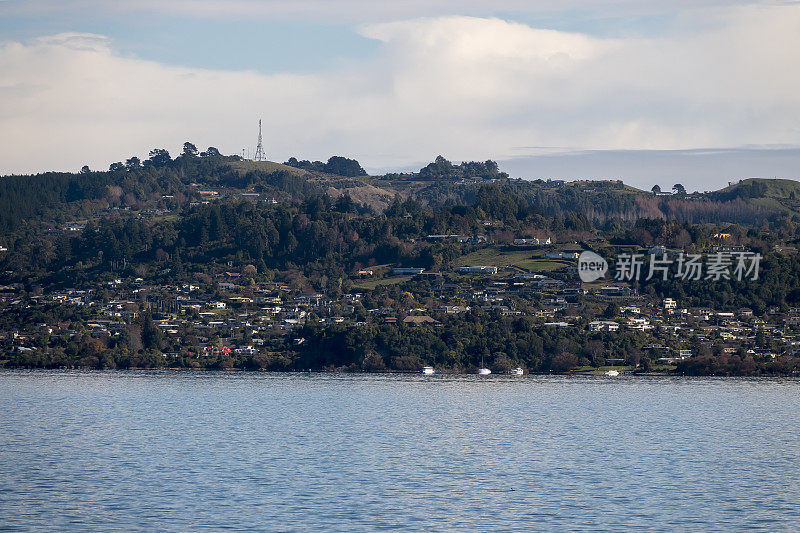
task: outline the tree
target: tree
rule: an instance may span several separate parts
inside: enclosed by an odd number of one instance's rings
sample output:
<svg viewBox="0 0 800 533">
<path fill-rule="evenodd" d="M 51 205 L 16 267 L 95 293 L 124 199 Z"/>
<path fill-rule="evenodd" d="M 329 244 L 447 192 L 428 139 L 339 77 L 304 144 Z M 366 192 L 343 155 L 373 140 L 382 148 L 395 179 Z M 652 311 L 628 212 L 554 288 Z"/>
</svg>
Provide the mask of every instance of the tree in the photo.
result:
<svg viewBox="0 0 800 533">
<path fill-rule="evenodd" d="M 85 164 L 81 169 L 80 172 L 82 174 L 89 174 L 91 171 L 87 164 L 86 166 Z"/>
<path fill-rule="evenodd" d="M 350 159 L 340 156 L 332 156 L 324 166 L 324 172 L 349 177 L 363 176 L 367 174 L 356 159 Z"/>
<path fill-rule="evenodd" d="M 148 311 L 142 315 L 140 327 L 141 327 L 141 338 L 144 349 L 160 349 L 162 340 L 162 335 L 161 331 L 153 321 L 151 313 Z"/>
<path fill-rule="evenodd" d="M 673 194 L 676 194 L 682 196 L 686 195 L 686 191 L 685 187 L 681 184 L 680 183 L 676 183 L 672 188 Z"/>
<path fill-rule="evenodd" d="M 109 172 L 117 172 L 122 171 L 126 168 L 125 167 L 122 162 L 114 162 L 116 163 L 112 163 L 109 167 Z"/>
<path fill-rule="evenodd" d="M 187 141 L 183 145 L 183 149 L 182 156 L 187 158 L 196 157 L 198 154 L 198 150 L 195 145 Z"/>
<path fill-rule="evenodd" d="M 361 365 L 363 370 L 369 372 L 381 371 L 386 369 L 386 367 L 382 357 L 377 351 L 371 350 L 365 357 Z"/>
<path fill-rule="evenodd" d="M 436 157 L 435 161 L 422 168 L 419 173 L 421 177 L 430 179 L 445 178 L 450 177 L 454 170 L 452 163 L 442 156 L 440 155 Z"/>
<path fill-rule="evenodd" d="M 149 158 L 147 163 L 157 168 L 167 166 L 172 160 L 168 151 L 164 149 L 155 148 L 149 152 Z"/>
<path fill-rule="evenodd" d="M 578 365 L 578 358 L 574 354 L 567 352 L 562 352 L 562 353 L 554 357 L 549 368 L 556 372 L 565 372 L 573 368 Z"/>
<path fill-rule="evenodd" d="M 141 161 L 138 157 L 134 156 L 126 160 L 125 165 L 126 169 L 130 171 L 131 170 L 141 167 Z"/>
<path fill-rule="evenodd" d="M 661 189 L 659 185 L 657 184 L 653 186 L 651 190 L 654 195 L 661 193 Z"/>
<path fill-rule="evenodd" d="M 201 153 L 200 156 L 203 157 L 210 157 L 221 156 L 221 154 L 217 148 L 213 147 L 208 147 L 206 151 Z"/>
</svg>

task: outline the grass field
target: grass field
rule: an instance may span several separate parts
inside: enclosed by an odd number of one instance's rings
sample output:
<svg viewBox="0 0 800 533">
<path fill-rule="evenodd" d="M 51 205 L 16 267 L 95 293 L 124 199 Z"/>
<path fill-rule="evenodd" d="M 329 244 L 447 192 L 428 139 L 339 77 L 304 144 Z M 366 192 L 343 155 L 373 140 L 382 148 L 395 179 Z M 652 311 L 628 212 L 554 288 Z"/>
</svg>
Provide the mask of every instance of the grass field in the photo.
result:
<svg viewBox="0 0 800 533">
<path fill-rule="evenodd" d="M 295 175 L 302 176 L 308 174 L 306 170 L 295 168 L 275 162 L 267 161 L 254 161 L 244 160 L 230 163 L 231 168 L 235 169 L 242 174 L 252 171 L 257 170 L 266 172 L 285 171 Z"/>
<path fill-rule="evenodd" d="M 501 268 L 512 266 L 535 272 L 551 271 L 563 268 L 569 265 L 570 261 L 550 260 L 532 257 L 535 255 L 539 255 L 543 252 L 529 248 L 499 247 L 487 247 L 459 258 L 452 263 L 455 267 L 475 265 L 497 266 Z"/>
</svg>

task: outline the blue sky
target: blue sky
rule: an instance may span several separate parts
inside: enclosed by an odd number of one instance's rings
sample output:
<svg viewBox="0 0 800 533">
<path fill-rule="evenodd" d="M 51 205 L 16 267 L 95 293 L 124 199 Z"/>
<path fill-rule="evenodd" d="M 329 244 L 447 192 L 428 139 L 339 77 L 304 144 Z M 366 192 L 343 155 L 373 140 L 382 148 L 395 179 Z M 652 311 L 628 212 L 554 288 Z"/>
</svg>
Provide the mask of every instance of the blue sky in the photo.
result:
<svg viewBox="0 0 800 533">
<path fill-rule="evenodd" d="M 86 163 L 96 169 L 157 146 L 176 151 L 185 139 L 230 153 L 253 149 L 257 119 L 264 118 L 268 157 L 281 161 L 291 156 L 320 159 L 336 154 L 355 156 L 374 171 L 415 167 L 441 153 L 452 160 L 491 158 L 507 162 L 512 174 L 522 177 L 583 177 L 589 169 L 593 176 L 621 178 L 631 183 L 672 178 L 659 170 L 674 164 L 696 178 L 699 190 L 753 175 L 797 178 L 800 119 L 800 4 L 790 1 L 674 0 L 668 3 L 645 0 L 478 1 L 422 0 L 386 3 L 351 0 L 132 1 L 121 4 L 88 0 L 0 0 L 0 129 L 9 140 L 0 147 L 0 173 L 73 170 Z M 700 148 L 737 156 L 695 157 Z M 641 165 L 628 166 L 632 152 Z"/>
<path fill-rule="evenodd" d="M 42 36 L 71 32 L 98 34 L 111 37 L 119 53 L 166 64 L 211 69 L 237 70 L 252 69 L 265 73 L 280 72 L 314 72 L 333 68 L 342 60 L 357 60 L 367 56 L 376 48 L 376 43 L 355 33 L 352 27 L 342 24 L 326 24 L 314 21 L 286 21 L 242 20 L 220 22 L 213 19 L 190 17 L 169 18 L 153 13 L 145 13 L 132 17 L 113 17 L 104 13 L 96 16 L 78 16 L 74 14 L 56 19 L 45 17 L 18 16 L 0 19 L 0 32 L 5 38 L 26 41 Z"/>
</svg>

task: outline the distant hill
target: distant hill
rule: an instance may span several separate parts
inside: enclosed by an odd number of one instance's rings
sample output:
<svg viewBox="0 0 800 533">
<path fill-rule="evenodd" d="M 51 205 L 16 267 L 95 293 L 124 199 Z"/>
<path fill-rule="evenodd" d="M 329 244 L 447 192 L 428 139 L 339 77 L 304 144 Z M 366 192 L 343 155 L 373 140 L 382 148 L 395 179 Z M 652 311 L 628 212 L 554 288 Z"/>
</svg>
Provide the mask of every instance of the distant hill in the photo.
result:
<svg viewBox="0 0 800 533">
<path fill-rule="evenodd" d="M 762 197 L 780 199 L 793 199 L 800 196 L 800 182 L 788 179 L 780 179 L 750 178 L 733 184 L 718 191 L 719 194 L 731 194 L 735 196 Z M 758 196 L 751 196 L 754 194 Z"/>
<path fill-rule="evenodd" d="M 327 163 L 290 160 L 293 165 L 269 161 L 252 161 L 216 153 L 186 153 L 172 159 L 166 151 L 154 151 L 150 159 L 143 161 L 133 158 L 124 164 L 116 162 L 109 171 L 92 171 L 85 169 L 80 173 L 50 173 L 0 178 L 0 231 L 15 232 L 21 228 L 44 229 L 76 219 L 85 219 L 99 212 L 116 209 L 173 208 L 183 202 L 209 199 L 200 192 L 205 189 L 214 189 L 219 198 L 240 198 L 243 192 L 283 201 L 301 201 L 311 196 L 326 194 L 334 198 L 347 195 L 362 208 L 381 213 L 397 198 L 414 198 L 426 206 L 480 206 L 488 217 L 527 216 L 532 212 L 544 217 L 566 217 L 573 213 L 597 228 L 611 220 L 629 222 L 644 218 L 664 219 L 693 223 L 739 223 L 755 225 L 782 216 L 800 214 L 800 182 L 783 179 L 747 179 L 715 192 L 670 195 L 638 190 L 619 181 L 511 180 L 493 161 L 452 164 L 441 156 L 418 172 L 377 176 L 355 175 L 360 167 L 357 161 L 334 155 Z M 332 174 L 319 169 L 339 169 L 351 175 Z"/>
</svg>

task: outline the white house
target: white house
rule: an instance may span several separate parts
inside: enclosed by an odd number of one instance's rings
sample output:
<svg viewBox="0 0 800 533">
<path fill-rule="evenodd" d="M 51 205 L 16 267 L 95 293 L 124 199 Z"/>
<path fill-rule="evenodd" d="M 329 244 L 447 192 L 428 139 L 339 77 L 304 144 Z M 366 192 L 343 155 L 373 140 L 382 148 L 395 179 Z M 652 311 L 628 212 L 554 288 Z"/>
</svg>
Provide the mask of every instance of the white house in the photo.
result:
<svg viewBox="0 0 800 533">
<path fill-rule="evenodd" d="M 615 322 L 611 321 L 594 321 L 589 323 L 589 329 L 594 332 L 599 331 L 619 331 L 619 324 Z"/>
<path fill-rule="evenodd" d="M 513 244 L 516 245 L 550 245 L 552 242 L 550 237 L 541 239 L 537 238 L 522 238 L 514 239 Z"/>
<path fill-rule="evenodd" d="M 497 266 L 467 266 L 463 267 L 459 267 L 459 273 L 476 274 L 497 274 L 498 270 Z"/>
</svg>

